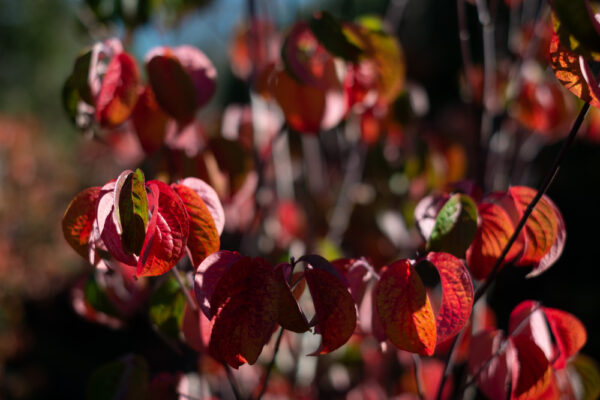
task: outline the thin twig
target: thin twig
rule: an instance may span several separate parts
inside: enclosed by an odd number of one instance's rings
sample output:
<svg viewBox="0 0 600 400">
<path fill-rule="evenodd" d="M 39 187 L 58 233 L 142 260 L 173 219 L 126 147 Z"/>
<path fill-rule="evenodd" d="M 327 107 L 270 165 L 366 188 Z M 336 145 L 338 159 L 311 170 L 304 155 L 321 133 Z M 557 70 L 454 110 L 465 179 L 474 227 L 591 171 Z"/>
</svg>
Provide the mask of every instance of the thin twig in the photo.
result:
<svg viewBox="0 0 600 400">
<path fill-rule="evenodd" d="M 444 386 L 454 365 L 453 356 L 458 343 L 461 341 L 465 333 L 464 327 L 454 338 L 451 345 L 446 357 L 445 364 L 444 372 L 436 395 L 436 400 L 441 400 Z"/>
<path fill-rule="evenodd" d="M 268 386 L 268 382 L 276 361 L 276 357 L 279 349 L 284 331 L 284 327 L 281 327 L 279 332 L 275 343 L 273 355 L 271 360 L 267 366 L 265 377 L 262 384 L 262 387 L 256 400 L 260 400 L 266 391 Z M 290 263 L 291 267 L 290 274 L 288 278 L 288 285 L 293 277 L 293 271 L 297 263 L 296 259 L 294 257 L 290 257 Z M 292 286 L 292 287 L 299 282 L 299 280 L 303 278 L 303 274 Z"/>
<path fill-rule="evenodd" d="M 177 267 L 175 267 L 171 269 L 171 270 L 181 288 L 182 291 L 190 308 L 195 312 L 198 310 L 198 306 L 195 300 L 192 298 L 189 290 L 185 284 L 182 278 L 177 269 Z"/>
<path fill-rule="evenodd" d="M 470 34 L 468 29 L 466 13 L 466 7 L 465 0 L 457 0 L 457 4 L 458 26 L 462 61 L 464 70 L 466 94 L 467 100 L 470 104 L 473 98 L 474 90 L 472 86 L 473 81 L 470 77 L 473 73 L 473 65 L 470 44 Z"/>
<path fill-rule="evenodd" d="M 232 390 L 235 398 L 237 400 L 242 400 L 242 397 L 237 386 L 236 380 L 229 366 L 226 362 L 222 361 L 221 363 L 224 368 Z"/>
<path fill-rule="evenodd" d="M 493 267 L 490 273 L 482 285 L 477 290 L 474 297 L 474 302 L 477 302 L 488 289 L 491 284 L 495 279 L 505 258 L 513 245 L 516 241 L 528 218 L 541 198 L 546 193 L 556 176 L 567 151 L 572 144 L 590 106 L 589 103 L 585 103 L 581 109 L 575 121 L 552 166 L 548 172 L 544 180 L 538 189 L 536 195 L 529 204 L 511 237 Z"/>
<path fill-rule="evenodd" d="M 421 360 L 419 355 L 415 353 L 413 353 L 414 370 L 418 399 L 423 400 L 423 388 L 420 375 L 421 371 Z"/>
<path fill-rule="evenodd" d="M 474 296 L 474 304 L 485 294 L 497 276 L 502 265 L 508 253 L 520 234 L 528 218 L 541 198 L 545 194 L 555 178 L 568 149 L 570 148 L 589 108 L 589 103 L 585 103 L 581 109 L 567 137 L 546 176 L 539 188 L 536 195 L 529 204 L 513 233 L 483 284 L 479 287 Z M 452 361 L 452 357 L 457 345 L 459 336 L 462 336 L 464 329 L 460 333 L 453 341 L 446 360 L 446 365 L 442 379 L 442 385 L 438 391 L 437 396 L 438 400 L 441 398 L 441 388 L 445 382 L 453 366 Z"/>
<path fill-rule="evenodd" d="M 275 344 L 273 356 L 271 360 L 267 366 L 266 374 L 263 380 L 262 387 L 257 397 L 257 400 L 260 400 L 266 391 L 268 386 L 268 382 L 276 361 L 276 357 L 278 352 L 284 331 L 284 329 L 280 328 Z"/>
</svg>

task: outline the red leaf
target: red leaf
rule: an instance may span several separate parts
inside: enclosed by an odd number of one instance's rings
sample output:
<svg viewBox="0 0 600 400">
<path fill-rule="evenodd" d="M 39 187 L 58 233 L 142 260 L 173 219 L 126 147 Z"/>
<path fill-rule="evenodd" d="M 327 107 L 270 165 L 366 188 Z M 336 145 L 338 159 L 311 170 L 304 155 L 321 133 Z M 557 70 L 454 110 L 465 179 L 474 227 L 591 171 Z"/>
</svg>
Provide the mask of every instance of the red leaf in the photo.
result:
<svg viewBox="0 0 600 400">
<path fill-rule="evenodd" d="M 215 295 L 224 300 L 213 303 L 213 308 L 217 303 L 219 307 L 216 313 L 209 346 L 209 350 L 212 356 L 227 363 L 235 368 L 246 362 L 250 364 L 255 363 L 263 347 L 268 341 L 273 331 L 279 312 L 278 298 L 279 294 L 279 287 L 276 281 L 273 268 L 264 259 L 243 257 L 242 262 L 233 263 L 219 282 Z"/>
<path fill-rule="evenodd" d="M 548 360 L 552 359 L 553 355 L 553 348 L 552 341 L 544 313 L 543 308 L 537 302 L 530 300 L 525 300 L 515 307 L 511 313 L 509 320 L 509 334 L 512 336 L 522 336 L 534 342 L 544 353 Z"/>
<path fill-rule="evenodd" d="M 553 362 L 553 367 L 557 369 L 565 368 L 566 360 L 575 355 L 583 347 L 587 340 L 587 333 L 585 327 L 579 319 L 569 313 L 556 309 L 544 307 L 544 311 L 557 345 L 557 354 L 555 354 Z"/>
<path fill-rule="evenodd" d="M 183 124 L 190 122 L 198 108 L 207 103 L 214 93 L 216 88 L 215 82 L 216 76 L 216 70 L 208 58 L 199 50 L 191 46 L 180 46 L 174 49 L 166 47 L 159 47 L 151 50 L 146 56 L 146 64 L 150 83 L 156 96 L 156 100 L 167 113 Z"/>
<path fill-rule="evenodd" d="M 471 341 L 470 354 L 467 367 L 470 375 L 474 377 L 478 388 L 487 396 L 492 400 L 506 400 L 511 382 L 515 382 L 519 374 L 519 365 L 516 352 L 511 341 L 506 341 L 501 330 L 487 330 L 474 335 Z"/>
<path fill-rule="evenodd" d="M 193 80 L 172 50 L 166 47 L 160 47 L 151 50 L 146 56 L 146 65 L 149 81 L 158 103 L 164 111 L 184 125 L 193 119 L 195 113 L 199 106 Z"/>
<path fill-rule="evenodd" d="M 71 247 L 79 254 L 87 260 L 89 256 L 89 244 L 95 218 L 96 218 L 96 208 L 101 189 L 100 187 L 94 187 L 83 190 L 69 204 L 62 219 L 62 228 L 64 237 Z"/>
<path fill-rule="evenodd" d="M 283 263 L 275 267 L 275 276 L 279 289 L 279 296 L 278 300 L 279 306 L 279 312 L 277 322 L 284 328 L 291 331 L 301 333 L 305 332 L 309 329 L 309 325 L 307 321 L 291 291 L 288 281 L 288 277 L 291 270 L 291 264 Z"/>
<path fill-rule="evenodd" d="M 331 263 L 346 279 L 348 283 L 350 292 L 352 295 L 357 306 L 362 302 L 368 284 L 371 276 L 370 271 L 371 267 L 365 259 L 338 259 L 331 262 Z"/>
<path fill-rule="evenodd" d="M 139 74 L 135 60 L 128 53 L 119 53 L 114 56 L 110 63 L 102 81 L 101 88 L 96 100 L 96 118 L 102 126 L 110 127 L 118 125 L 124 122 L 131 114 L 136 104 L 138 96 Z"/>
<path fill-rule="evenodd" d="M 558 236 L 558 219 L 554 206 L 545 195 L 537 203 L 535 208 L 527 220 L 524 230 L 526 237 L 524 251 L 516 265 L 530 265 L 539 263 L 545 255 L 549 252 Z M 513 200 L 519 216 L 523 215 L 527 207 L 536 195 L 536 190 L 528 187 L 520 186 L 515 186 L 508 189 L 508 194 Z"/>
<path fill-rule="evenodd" d="M 566 239 L 566 227 L 561 213 L 554 203 L 547 197 L 545 199 L 553 208 L 558 221 L 556 237 L 551 247 L 538 264 L 534 265 L 532 271 L 526 276 L 527 278 L 537 276 L 544 272 L 556 262 L 561 255 L 565 245 Z"/>
<path fill-rule="evenodd" d="M 147 84 L 139 96 L 131 117 L 134 128 L 143 149 L 147 154 L 151 154 L 157 151 L 163 146 L 167 130 L 167 124 L 169 120 L 169 116 L 159 107 L 151 87 Z"/>
<path fill-rule="evenodd" d="M 340 279 L 336 269 L 328 263 L 328 268 L 316 259 L 323 258 L 316 256 L 304 256 L 301 260 L 309 262 L 310 266 L 305 272 L 305 278 L 311 294 L 315 309 L 317 325 L 315 330 L 322 335 L 321 345 L 312 355 L 319 355 L 328 353 L 345 344 L 352 335 L 356 327 L 357 319 L 357 310 L 352 297 L 343 279 Z"/>
<path fill-rule="evenodd" d="M 424 286 L 420 278 L 408 260 L 401 260 L 395 262 L 382 272 L 374 293 L 377 310 L 384 330 L 389 340 L 397 347 L 404 350 L 425 355 L 432 355 L 435 349 L 436 341 L 436 326 L 434 314 Z"/>
<path fill-rule="evenodd" d="M 194 267 L 198 267 L 203 260 L 209 255 L 219 250 L 220 244 L 220 240 L 218 232 L 211 214 L 207 206 L 199 195 L 195 191 L 188 187 L 180 184 L 173 184 L 172 187 L 182 200 L 189 217 L 190 231 L 188 238 L 187 247 L 190 254 Z"/>
<path fill-rule="evenodd" d="M 200 50 L 192 46 L 186 45 L 182 45 L 173 49 L 173 52 L 179 61 L 191 78 L 195 89 L 198 107 L 204 106 L 211 98 L 214 94 L 216 89 L 216 84 L 217 72 L 214 66 L 208 57 Z"/>
<path fill-rule="evenodd" d="M 160 275 L 169 271 L 179 261 L 185 250 L 187 243 L 189 231 L 189 223 L 188 216 L 181 198 L 165 183 L 158 181 L 151 181 L 147 183 L 149 203 L 151 202 L 150 197 L 158 197 L 157 202 L 151 210 L 152 218 L 147 229 L 145 241 L 138 261 L 136 275 L 141 276 L 151 276 Z"/>
<path fill-rule="evenodd" d="M 220 251 L 210 255 L 202 261 L 196 270 L 194 289 L 195 295 L 201 309 L 210 320 L 213 316 L 211 309 L 212 300 L 219 282 L 232 265 L 243 259 L 243 256 L 236 252 L 226 251 Z"/>
<path fill-rule="evenodd" d="M 466 324 L 470 316 L 473 304 L 473 286 L 468 272 L 464 264 L 459 259 L 452 255 L 447 253 L 432 253 L 427 254 L 426 259 L 434 265 L 440 276 L 442 291 L 442 302 L 436 319 L 437 327 L 437 342 L 442 342 L 456 335 Z"/>
<path fill-rule="evenodd" d="M 215 190 L 208 184 L 202 180 L 194 177 L 189 177 L 177 182 L 177 184 L 185 186 L 193 190 L 203 200 L 211 214 L 219 235 L 222 233 L 225 223 L 225 213 L 221 202 Z"/>
<path fill-rule="evenodd" d="M 513 399 L 525 400 L 526 399 L 535 399 L 544 393 L 548 387 L 552 378 L 552 371 L 544 353 L 535 343 L 524 336 L 519 335 L 510 339 L 517 350 L 518 363 L 520 367 L 519 375 L 513 391 Z"/>
<path fill-rule="evenodd" d="M 130 266 L 137 266 L 137 257 L 123 249 L 121 238 L 118 228 L 117 218 L 115 210 L 115 199 L 114 195 L 115 187 L 115 182 L 110 182 L 102 187 L 99 197 L 97 211 L 96 219 L 98 226 L 99 235 L 102 243 L 113 258 L 121 262 Z M 149 205 L 149 209 L 152 209 L 150 202 L 156 199 L 148 197 Z M 150 230 L 150 222 L 149 224 L 148 231 Z"/>
<path fill-rule="evenodd" d="M 549 50 L 550 56 L 550 63 L 558 80 L 561 84 L 578 97 L 596 107 L 600 108 L 600 89 L 596 80 L 585 58 L 572 52 L 560 42 L 559 36 L 553 32 Z"/>
<path fill-rule="evenodd" d="M 285 116 L 286 121 L 292 129 L 299 132 L 310 133 L 315 133 L 335 127 L 345 116 L 348 110 L 348 98 L 336 76 L 329 78 L 338 81 L 331 84 L 331 89 L 325 90 L 319 87 L 301 84 L 292 77 L 284 70 L 274 71 L 271 81 L 273 86 L 272 91 Z M 330 73 L 335 75 L 335 70 Z"/>
<path fill-rule="evenodd" d="M 471 272 L 476 279 L 485 279 L 488 275 L 508 242 L 514 231 L 514 227 L 511 219 L 508 213 L 499 205 L 492 203 L 481 203 L 478 208 L 478 211 L 480 219 L 478 229 L 474 239 L 466 254 L 467 263 Z M 522 250 L 522 244 L 518 240 L 512 246 L 505 259 L 508 262 L 514 259 Z"/>
<path fill-rule="evenodd" d="M 195 350 L 199 352 L 205 351 L 208 347 L 211 333 L 211 322 L 199 308 L 197 311 L 192 310 L 186 302 L 181 329 L 186 343 Z"/>
</svg>

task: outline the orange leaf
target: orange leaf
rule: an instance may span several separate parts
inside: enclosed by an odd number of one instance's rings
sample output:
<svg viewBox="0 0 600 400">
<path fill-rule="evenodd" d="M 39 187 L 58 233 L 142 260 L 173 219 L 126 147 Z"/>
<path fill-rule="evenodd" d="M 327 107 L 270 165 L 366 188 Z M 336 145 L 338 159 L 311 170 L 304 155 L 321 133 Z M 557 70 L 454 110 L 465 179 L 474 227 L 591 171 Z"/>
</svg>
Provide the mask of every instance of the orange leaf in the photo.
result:
<svg viewBox="0 0 600 400">
<path fill-rule="evenodd" d="M 557 238 L 559 221 L 555 211 L 555 206 L 550 202 L 548 198 L 544 195 L 537 204 L 535 208 L 527 220 L 524 230 L 526 238 L 524 251 L 516 265 L 530 265 L 539 263 L 545 255 L 549 252 Z M 527 207 L 536 195 L 536 190 L 528 187 L 519 186 L 509 188 L 508 193 L 513 200 L 519 216 L 523 215 Z"/>
<path fill-rule="evenodd" d="M 485 279 L 496 262 L 514 231 L 514 227 L 511 218 L 501 206 L 491 203 L 481 203 L 478 208 L 480 220 L 477 232 L 473 241 L 466 253 L 466 257 L 467 263 L 471 272 L 476 279 Z M 506 257 L 507 262 L 515 258 L 522 251 L 522 244 L 518 241 L 514 243 Z"/>
<path fill-rule="evenodd" d="M 96 208 L 101 188 L 99 187 L 92 187 L 80 192 L 70 203 L 62 219 L 62 224 L 63 234 L 66 240 L 75 251 L 87 260 L 89 255 L 89 241 L 96 215 Z"/>
<path fill-rule="evenodd" d="M 595 78 L 585 59 L 581 56 L 571 52 L 561 43 L 558 35 L 553 32 L 549 50 L 550 54 L 550 62 L 556 76 L 562 85 L 582 100 L 589 103 L 594 106 L 600 108 L 600 88 L 598 88 L 598 83 Z"/>
<path fill-rule="evenodd" d="M 575 355 L 583 347 L 587 340 L 587 333 L 585 327 L 580 320 L 571 314 L 557 309 L 544 307 L 544 312 L 553 334 L 556 341 L 557 349 L 557 356 L 555 355 L 553 362 L 553 367 L 557 369 L 565 368 L 566 360 Z"/>
<path fill-rule="evenodd" d="M 530 399 L 536 399 L 546 391 L 552 378 L 552 370 L 544 353 L 535 343 L 526 337 L 520 335 L 510 339 L 513 343 L 517 351 L 518 363 L 520 367 L 519 375 L 517 381 L 514 385 L 513 399 L 523 400 Z"/>
<path fill-rule="evenodd" d="M 437 342 L 442 342 L 456 335 L 466 324 L 470 316 L 473 304 L 473 285 L 466 267 L 458 258 L 448 253 L 432 253 L 427 254 L 426 259 L 435 266 L 440 276 L 442 291 L 442 302 L 436 319 L 437 329 Z"/>
<path fill-rule="evenodd" d="M 204 259 L 210 254 L 219 250 L 220 244 L 220 238 L 216 226 L 209 209 L 200 196 L 192 189 L 186 186 L 179 184 L 173 184 L 172 187 L 182 200 L 189 217 L 190 231 L 187 244 L 187 248 L 195 268 L 197 268 Z"/>
<path fill-rule="evenodd" d="M 124 122 L 131 114 L 136 104 L 138 96 L 139 74 L 135 60 L 128 53 L 119 53 L 113 57 L 104 76 L 99 93 L 96 100 L 96 118 L 102 126 L 115 126 Z"/>
<path fill-rule="evenodd" d="M 385 333 L 390 341 L 399 348 L 408 351 L 425 355 L 432 355 L 435 349 L 436 341 L 436 325 L 433 310 L 422 281 L 408 260 L 401 260 L 395 262 L 382 272 L 374 293 L 377 310 Z"/>
</svg>

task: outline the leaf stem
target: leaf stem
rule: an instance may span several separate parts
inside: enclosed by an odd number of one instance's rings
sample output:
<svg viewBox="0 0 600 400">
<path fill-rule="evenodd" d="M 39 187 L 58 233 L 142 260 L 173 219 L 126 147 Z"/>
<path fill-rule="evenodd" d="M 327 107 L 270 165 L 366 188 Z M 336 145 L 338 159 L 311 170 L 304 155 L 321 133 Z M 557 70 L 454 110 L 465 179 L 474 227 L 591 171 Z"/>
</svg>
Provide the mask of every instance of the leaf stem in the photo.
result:
<svg viewBox="0 0 600 400">
<path fill-rule="evenodd" d="M 235 398 L 237 400 L 242 400 L 242 397 L 237 386 L 236 380 L 229 366 L 226 362 L 222 361 L 221 363 L 224 368 L 232 390 Z"/>
<path fill-rule="evenodd" d="M 275 344 L 273 356 L 267 367 L 265 376 L 263 380 L 262 387 L 257 397 L 257 400 L 260 400 L 266 391 L 268 386 L 268 382 L 275 363 L 277 354 L 279 349 L 283 334 L 284 330 L 283 328 L 280 328 Z"/>
<path fill-rule="evenodd" d="M 416 386 L 417 390 L 417 395 L 420 400 L 423 400 L 423 389 L 421 379 L 421 360 L 419 355 L 415 353 L 413 353 L 414 370 Z"/>
<path fill-rule="evenodd" d="M 546 176 L 539 188 L 536 195 L 529 204 L 513 233 L 483 284 L 478 288 L 474 296 L 474 305 L 487 291 L 496 278 L 506 257 L 512 246 L 516 241 L 519 235 L 526 223 L 528 218 L 541 198 L 545 194 L 555 178 L 565 157 L 567 151 L 572 144 L 590 107 L 589 103 L 585 103 L 582 107 L 577 117 L 574 122 L 570 131 Z M 462 337 L 464 331 L 464 327 L 460 334 L 455 337 L 449 350 L 444 371 L 441 384 L 436 397 L 439 400 L 442 393 L 441 389 L 447 378 L 453 366 L 452 358 L 457 346 L 459 336 Z"/>
<path fill-rule="evenodd" d="M 191 296 L 189 289 L 188 289 L 183 280 L 177 269 L 177 267 L 173 267 L 171 270 L 172 273 L 176 279 L 185 297 L 187 302 L 191 309 L 195 312 L 198 310 L 198 306 L 196 302 Z"/>
</svg>

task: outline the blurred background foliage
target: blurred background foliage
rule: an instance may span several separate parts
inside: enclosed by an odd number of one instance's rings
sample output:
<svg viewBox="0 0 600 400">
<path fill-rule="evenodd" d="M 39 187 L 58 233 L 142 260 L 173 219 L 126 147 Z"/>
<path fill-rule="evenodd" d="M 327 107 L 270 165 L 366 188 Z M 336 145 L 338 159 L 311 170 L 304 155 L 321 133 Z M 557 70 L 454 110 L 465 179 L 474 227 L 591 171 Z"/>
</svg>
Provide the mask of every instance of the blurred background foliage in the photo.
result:
<svg viewBox="0 0 600 400">
<path fill-rule="evenodd" d="M 60 220 L 69 200 L 82 188 L 101 184 L 117 175 L 122 168 L 108 148 L 80 136 L 67 118 L 60 103 L 60 92 L 79 50 L 110 33 L 120 37 L 139 61 L 152 46 L 189 43 L 205 51 L 219 72 L 217 94 L 203 114 L 207 120 L 225 104 L 248 101 L 247 89 L 231 72 L 227 52 L 236 26 L 248 16 L 247 2 L 239 0 L 0 0 L 0 271 L 0 398 L 82 398 L 87 378 L 97 366 L 128 352 L 144 353 L 151 368 L 173 372 L 194 365 L 195 361 L 170 352 L 161 339 L 149 333 L 147 317 L 136 315 L 125 330 L 117 331 L 87 323 L 72 311 L 69 289 L 86 267 L 68 247 L 60 231 Z M 345 20 L 366 14 L 398 13 L 398 20 L 389 15 L 405 53 L 407 79 L 424 88 L 430 106 L 411 135 L 428 138 L 419 143 L 418 152 L 427 152 L 440 143 L 461 143 L 458 153 L 460 176 L 476 177 L 474 136 L 479 124 L 476 112 L 461 99 L 460 74 L 461 64 L 455 3 L 430 0 L 330 0 L 274 0 L 256 2 L 260 12 L 268 12 L 281 30 L 318 9 L 326 9 Z M 600 360 L 600 298 L 597 294 L 600 280 L 596 250 L 600 208 L 596 205 L 600 195 L 600 149 L 595 142 L 579 140 L 568 156 L 549 195 L 563 212 L 569 234 L 563 256 L 553 268 L 539 278 L 525 280 L 522 268 L 504 272 L 488 298 L 503 328 L 513 307 L 525 298 L 539 299 L 547 306 L 564 309 L 579 317 L 588 329 L 588 343 L 583 351 Z M 397 251 L 376 225 L 374 207 L 402 208 L 402 204 L 393 204 L 399 197 L 390 196 L 380 202 L 357 204 L 341 249 L 357 251 L 380 251 L 379 258 L 388 261 Z M 406 180 L 412 178 L 410 160 L 398 167 L 386 164 L 379 149 L 368 153 L 364 181 L 374 182 L 376 193 L 406 193 Z M 535 186 L 558 150 L 558 142 L 534 139 L 531 167 L 514 182 Z M 483 60 L 476 11 L 471 6 L 467 18 L 473 33 L 471 46 L 476 64 Z M 497 43 L 506 43 L 508 35 L 506 24 L 498 22 Z M 508 8 L 501 2 L 497 2 L 497 21 L 507 21 Z M 237 245 L 239 238 L 231 237 L 224 247 Z"/>
</svg>

